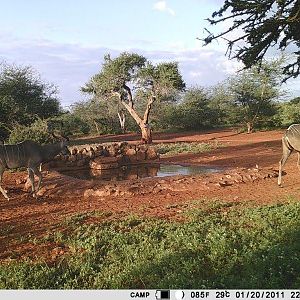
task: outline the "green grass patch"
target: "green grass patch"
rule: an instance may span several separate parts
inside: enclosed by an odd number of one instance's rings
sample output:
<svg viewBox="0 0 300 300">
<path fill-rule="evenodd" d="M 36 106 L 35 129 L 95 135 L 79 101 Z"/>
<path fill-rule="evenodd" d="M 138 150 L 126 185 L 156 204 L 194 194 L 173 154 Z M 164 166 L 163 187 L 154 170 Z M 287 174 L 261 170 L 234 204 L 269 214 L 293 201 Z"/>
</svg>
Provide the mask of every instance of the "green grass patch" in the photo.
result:
<svg viewBox="0 0 300 300">
<path fill-rule="evenodd" d="M 206 207 L 202 201 L 200 207 L 195 205 L 186 213 L 186 222 L 171 222 L 166 220 L 146 219 L 131 216 L 119 221 L 108 221 L 94 224 L 72 223 L 72 230 L 52 234 L 51 240 L 62 243 L 71 250 L 54 264 L 48 265 L 44 262 L 28 260 L 0 264 L 0 289 L 107 289 L 170 288 L 174 289 L 257 288 L 275 289 L 300 288 L 300 203 L 293 201 L 288 203 L 254 208 L 247 208 L 239 204 L 210 201 Z"/>
<path fill-rule="evenodd" d="M 178 142 L 174 143 L 163 143 L 157 144 L 154 146 L 157 152 L 162 155 L 173 155 L 181 153 L 189 153 L 196 154 L 205 152 L 209 152 L 213 150 L 218 148 L 223 147 L 223 145 L 217 142 L 213 143 L 201 143 L 193 142 L 189 143 L 185 142 Z"/>
</svg>

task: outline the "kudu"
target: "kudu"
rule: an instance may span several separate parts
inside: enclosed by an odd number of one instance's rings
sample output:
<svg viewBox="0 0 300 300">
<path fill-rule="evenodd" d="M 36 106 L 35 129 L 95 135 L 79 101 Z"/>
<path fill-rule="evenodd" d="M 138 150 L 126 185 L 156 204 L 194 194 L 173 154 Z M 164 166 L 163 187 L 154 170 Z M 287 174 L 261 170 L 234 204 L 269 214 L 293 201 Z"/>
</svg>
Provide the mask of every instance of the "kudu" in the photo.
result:
<svg viewBox="0 0 300 300">
<path fill-rule="evenodd" d="M 12 145 L 6 145 L 0 144 L 0 190 L 4 197 L 9 200 L 6 191 L 2 188 L 1 183 L 3 174 L 6 169 L 12 169 L 22 167 L 26 167 L 28 170 L 29 177 L 32 187 L 32 193 L 34 197 L 36 197 L 36 193 L 40 188 L 42 181 L 42 174 L 40 169 L 40 165 L 45 162 L 52 160 L 57 154 L 69 155 L 70 153 L 67 147 L 68 138 L 62 136 L 60 142 L 51 144 L 41 145 L 35 142 L 30 140 L 26 140 L 20 143 Z M 39 179 L 37 187 L 35 189 L 34 179 L 34 175 L 37 175 Z M 53 134 L 56 139 L 58 137 Z"/>
<path fill-rule="evenodd" d="M 288 158 L 293 151 L 296 151 L 298 154 L 298 160 L 297 165 L 300 171 L 300 124 L 292 124 L 286 131 L 283 137 L 282 138 L 282 142 L 283 154 L 281 159 L 279 163 L 279 168 L 278 185 L 281 186 L 281 184 L 282 170 Z"/>
</svg>

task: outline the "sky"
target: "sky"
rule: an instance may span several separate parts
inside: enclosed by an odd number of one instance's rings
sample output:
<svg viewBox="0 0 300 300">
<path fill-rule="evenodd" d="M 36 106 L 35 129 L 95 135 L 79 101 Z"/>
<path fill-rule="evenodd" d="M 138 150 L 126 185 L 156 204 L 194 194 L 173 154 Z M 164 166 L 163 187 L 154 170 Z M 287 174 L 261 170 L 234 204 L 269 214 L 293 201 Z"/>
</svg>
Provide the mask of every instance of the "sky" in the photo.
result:
<svg viewBox="0 0 300 300">
<path fill-rule="evenodd" d="M 53 0 L 49 1 L 33 0 L 0 0 L 0 61 L 21 66 L 32 66 L 41 76 L 42 80 L 54 84 L 58 87 L 60 100 L 63 106 L 67 107 L 86 98 L 79 90 L 92 76 L 100 71 L 104 55 L 110 53 L 113 58 L 125 51 L 139 53 L 154 63 L 165 61 L 177 61 L 184 80 L 188 87 L 197 85 L 206 87 L 214 85 L 222 81 L 241 67 L 240 63 L 229 59 L 225 56 L 226 46 L 223 42 L 216 42 L 204 47 L 202 42 L 197 39 L 206 36 L 205 27 L 210 28 L 206 19 L 223 4 L 222 0 L 110 0 Z M 291 91 L 293 96 L 300 96 L 300 79 L 289 81 L 285 87 Z"/>
</svg>

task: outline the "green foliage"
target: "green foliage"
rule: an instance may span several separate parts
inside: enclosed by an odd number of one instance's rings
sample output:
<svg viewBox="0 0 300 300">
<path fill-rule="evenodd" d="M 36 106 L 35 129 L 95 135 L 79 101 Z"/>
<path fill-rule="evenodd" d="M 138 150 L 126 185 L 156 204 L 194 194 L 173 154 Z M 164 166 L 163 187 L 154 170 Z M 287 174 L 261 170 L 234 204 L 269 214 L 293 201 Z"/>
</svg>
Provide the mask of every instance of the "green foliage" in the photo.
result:
<svg viewBox="0 0 300 300">
<path fill-rule="evenodd" d="M 54 118 L 51 119 L 51 123 L 54 124 L 54 125 L 53 129 L 57 130 L 65 135 L 75 135 L 88 134 L 90 131 L 90 127 L 88 123 L 83 120 L 78 116 L 76 114 L 66 113 L 58 117 Z"/>
<path fill-rule="evenodd" d="M 158 153 L 164 155 L 172 155 L 182 153 L 191 153 L 195 154 L 199 153 L 208 152 L 222 146 L 219 144 L 201 143 L 193 142 L 189 143 L 183 142 L 177 142 L 175 143 L 165 143 L 157 144 L 154 146 L 157 152 Z"/>
<path fill-rule="evenodd" d="M 171 101 L 175 99 L 178 92 L 183 91 L 185 87 L 184 82 L 178 68 L 178 64 L 174 62 L 166 63 L 161 63 L 155 66 L 146 60 L 146 58 L 137 54 L 124 52 L 112 60 L 109 54 L 104 57 L 104 62 L 101 71 L 92 77 L 86 85 L 82 89 L 82 91 L 92 94 L 94 98 L 100 98 L 106 101 L 113 101 L 118 100 L 120 105 L 128 112 L 140 128 L 145 142 L 151 142 L 151 131 L 144 128 L 148 128 L 150 112 L 154 103 L 160 101 Z M 141 103 L 146 105 L 139 105 Z"/>
<path fill-rule="evenodd" d="M 182 103 L 176 106 L 173 106 L 171 110 L 169 110 L 169 118 L 167 118 L 170 127 L 181 128 L 181 129 L 190 130 L 212 127 L 217 124 L 218 118 L 218 113 L 215 109 L 210 106 L 210 102 L 208 98 L 207 94 L 202 88 L 195 87 L 188 90 L 184 95 Z"/>
<path fill-rule="evenodd" d="M 290 61 L 285 62 L 283 69 L 286 79 L 299 76 L 300 70 L 299 65 L 300 51 L 298 51 L 300 44 L 299 25 L 300 27 L 299 0 L 283 1 L 273 0 L 253 1 L 237 0 L 235 1 L 225 1 L 222 7 L 217 11 L 212 14 L 212 18 L 207 20 L 213 25 L 221 23 L 225 24 L 224 31 L 215 35 L 211 33 L 204 39 L 207 44 L 216 39 L 223 37 L 228 41 L 228 51 L 230 57 L 233 52 L 233 57 L 242 61 L 248 69 L 249 68 L 262 62 L 269 48 L 277 44 L 279 51 L 289 50 L 294 51 Z M 231 32 L 233 33 L 234 39 L 226 34 Z M 244 45 L 239 44 L 242 40 Z"/>
<path fill-rule="evenodd" d="M 209 88 L 207 92 L 209 100 L 209 105 L 211 109 L 215 112 L 215 118 L 217 118 L 216 125 L 222 126 L 227 125 L 235 125 L 236 123 L 235 113 L 234 100 L 234 96 L 229 89 L 228 82 L 222 82 Z"/>
<path fill-rule="evenodd" d="M 41 144 L 44 144 L 51 143 L 53 139 L 49 132 L 48 133 L 48 128 L 47 121 L 45 120 L 38 119 L 29 126 L 19 125 L 21 124 L 16 124 L 10 134 L 9 139 L 9 144 L 13 144 L 24 141 L 25 140 L 32 140 L 37 142 Z"/>
<path fill-rule="evenodd" d="M 64 233 L 49 233 L 46 238 L 68 248 L 71 252 L 56 263 L 48 264 L 29 260 L 5 262 L 0 266 L 0 289 L 136 289 L 140 288 L 153 289 L 159 288 L 188 289 L 298 289 L 300 281 L 300 239 L 299 222 L 300 206 L 298 201 L 282 204 L 252 208 L 246 208 L 237 203 L 226 203 L 205 200 L 194 204 L 189 211 L 185 222 L 171 222 L 167 220 L 143 219 L 132 216 L 124 220 L 91 224 L 90 222 L 80 225 L 81 221 Z"/>
<path fill-rule="evenodd" d="M 6 138 L 15 125 L 15 123 L 22 125 L 28 125 L 35 121 L 38 118 L 46 118 L 57 115 L 61 112 L 60 104 L 56 96 L 57 92 L 55 86 L 42 82 L 39 76 L 29 67 L 21 67 L 2 65 L 0 69 L 0 113 L 2 133 L 3 134 L 2 138 Z"/>
<path fill-rule="evenodd" d="M 193 87 L 188 90 L 183 94 L 183 98 L 181 102 L 177 104 L 168 106 L 163 110 L 161 112 L 161 123 L 164 124 L 164 128 L 187 130 L 195 130 L 205 128 L 210 128 L 218 125 L 219 119 L 219 111 L 211 105 L 210 100 L 208 94 L 204 89 L 197 87 Z"/>
<path fill-rule="evenodd" d="M 86 101 L 78 102 L 73 105 L 72 104 L 71 113 L 85 122 L 89 127 L 91 133 L 103 134 L 114 133 L 121 133 L 120 124 L 117 115 L 121 110 L 120 105 L 116 99 L 112 99 L 109 101 L 104 98 L 98 98 Z M 127 129 L 129 124 L 128 119 L 128 114 L 126 114 L 127 118 Z"/>
<path fill-rule="evenodd" d="M 278 68 L 280 64 L 277 60 L 270 62 L 266 62 L 260 67 L 253 67 L 240 73 L 236 76 L 232 77 L 229 82 L 229 90 L 232 95 L 233 103 L 231 103 L 231 117 L 236 122 L 247 124 L 248 130 L 253 128 L 258 123 L 263 123 L 269 118 L 276 114 L 276 110 L 275 99 L 279 98 L 281 94 L 280 89 L 280 72 Z"/>
<path fill-rule="evenodd" d="M 137 77 L 138 70 L 144 66 L 145 66 L 146 60 L 144 57 L 134 53 L 123 52 L 118 58 L 112 59 L 109 54 L 104 56 L 104 62 L 101 69 L 100 73 L 94 75 L 91 79 L 82 89 L 83 92 L 94 93 L 103 96 L 110 96 L 112 92 L 118 92 L 122 93 L 123 86 L 129 82 L 134 81 Z"/>
<path fill-rule="evenodd" d="M 294 123 L 299 123 L 300 121 L 300 97 L 296 98 L 291 100 L 291 101 L 281 104 L 279 108 L 279 116 L 281 124 L 285 126 L 288 126 Z"/>
<path fill-rule="evenodd" d="M 142 85 L 144 93 L 146 88 L 149 90 L 146 95 L 150 92 L 154 94 L 160 101 L 166 101 L 175 100 L 177 95 L 178 91 L 183 91 L 185 88 L 185 84 L 179 71 L 178 64 L 177 62 L 167 62 L 161 63 L 155 66 L 148 62 L 146 66 L 140 70 L 139 74 L 138 83 Z"/>
</svg>

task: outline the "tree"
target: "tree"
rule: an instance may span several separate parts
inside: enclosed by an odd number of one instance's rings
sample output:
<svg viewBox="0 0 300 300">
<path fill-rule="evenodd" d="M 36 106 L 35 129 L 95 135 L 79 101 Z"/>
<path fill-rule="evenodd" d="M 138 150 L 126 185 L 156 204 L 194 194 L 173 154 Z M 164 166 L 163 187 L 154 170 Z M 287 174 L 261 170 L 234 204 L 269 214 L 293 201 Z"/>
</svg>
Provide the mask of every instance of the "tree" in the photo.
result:
<svg viewBox="0 0 300 300">
<path fill-rule="evenodd" d="M 209 88 L 208 91 L 209 102 L 209 106 L 214 112 L 216 120 L 216 125 L 232 125 L 236 122 L 232 118 L 234 106 L 232 105 L 234 101 L 233 97 L 235 96 L 231 93 L 228 85 L 228 81 L 224 80 L 226 81 L 221 82 L 216 85 Z"/>
<path fill-rule="evenodd" d="M 260 68 L 256 66 L 244 71 L 233 77 L 229 81 L 229 89 L 232 94 L 233 103 L 232 112 L 237 121 L 244 123 L 247 127 L 247 132 L 251 133 L 257 123 L 260 122 L 276 113 L 274 100 L 278 98 L 281 94 L 280 87 L 280 80 L 281 78 L 279 69 L 280 65 L 277 60 L 269 63 L 264 62 Z"/>
<path fill-rule="evenodd" d="M 283 67 L 283 72 L 285 75 L 284 81 L 292 77 L 297 77 L 300 73 L 300 53 L 299 49 L 300 45 L 300 0 L 255 0 L 251 1 L 245 0 L 226 0 L 221 8 L 212 14 L 212 18 L 207 19 L 211 25 L 221 23 L 224 25 L 229 24 L 228 20 L 232 21 L 231 25 L 227 25 L 225 30 L 215 35 L 211 33 L 204 39 L 206 45 L 217 39 L 222 37 L 227 41 L 228 47 L 227 53 L 229 57 L 236 58 L 244 63 L 245 67 L 249 68 L 257 63 L 261 63 L 268 50 L 274 45 L 278 44 L 278 50 L 283 51 L 288 49 L 293 52 L 293 56 L 289 62 L 287 61 Z M 234 33 L 234 38 L 228 38 L 228 33 Z"/>
<path fill-rule="evenodd" d="M 125 52 L 113 60 L 109 55 L 104 55 L 104 62 L 100 73 L 94 75 L 86 85 L 82 89 L 83 92 L 92 93 L 97 97 L 107 97 L 107 99 L 112 99 L 116 97 L 121 105 L 125 108 L 139 126 L 142 136 L 142 140 L 146 143 L 152 143 L 151 130 L 149 123 L 149 118 L 153 103 L 156 101 L 164 101 L 172 99 L 177 91 L 181 91 L 186 88 L 178 68 L 178 64 L 173 62 L 167 63 L 161 63 L 155 66 L 144 57 L 134 53 L 127 53 Z M 146 99 L 146 106 L 142 115 L 136 110 L 136 103 Z"/>
<path fill-rule="evenodd" d="M 285 126 L 288 126 L 294 123 L 299 123 L 300 121 L 300 97 L 297 97 L 285 103 L 281 103 L 280 107 L 279 108 L 279 113 L 280 123 Z"/>
<path fill-rule="evenodd" d="M 79 118 L 88 124 L 92 132 L 96 132 L 98 134 L 110 132 L 112 131 L 112 127 L 116 126 L 113 121 L 115 116 L 113 116 L 106 102 L 102 101 L 96 101 L 93 99 L 89 99 L 91 100 L 79 102 L 74 103 L 71 107 L 71 114 Z M 109 126 L 111 130 L 107 130 Z"/>
<path fill-rule="evenodd" d="M 6 138 L 16 123 L 23 125 L 29 125 L 39 118 L 48 118 L 59 114 L 61 110 L 59 102 L 56 96 L 57 94 L 57 89 L 52 85 L 42 82 L 39 76 L 29 67 L 19 67 L 6 65 L 2 65 L 0 69 L 0 109 L 1 127 L 5 129 L 1 132 L 2 138 Z"/>
<path fill-rule="evenodd" d="M 192 87 L 184 94 L 182 103 L 176 107 L 177 113 L 174 115 L 177 116 L 174 120 L 182 128 L 192 130 L 203 128 L 213 127 L 217 123 L 218 115 L 217 111 L 210 106 L 210 102 L 207 91 L 202 88 L 198 87 Z"/>
</svg>

